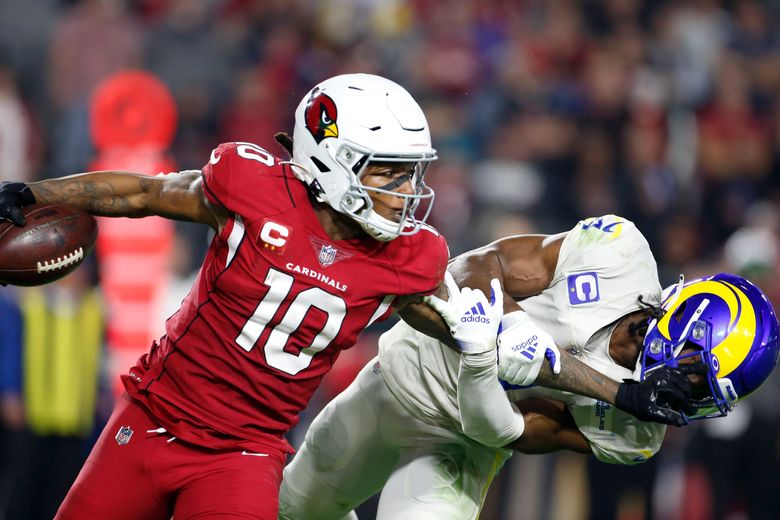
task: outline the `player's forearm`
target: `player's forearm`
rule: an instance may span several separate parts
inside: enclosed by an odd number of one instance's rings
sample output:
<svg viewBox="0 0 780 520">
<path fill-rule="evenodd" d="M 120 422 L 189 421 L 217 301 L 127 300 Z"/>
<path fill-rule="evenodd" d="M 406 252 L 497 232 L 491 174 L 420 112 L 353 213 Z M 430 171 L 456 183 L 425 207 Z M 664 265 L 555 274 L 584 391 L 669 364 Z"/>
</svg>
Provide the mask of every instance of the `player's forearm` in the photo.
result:
<svg viewBox="0 0 780 520">
<path fill-rule="evenodd" d="M 557 375 L 553 373 L 549 363 L 544 363 L 535 381 L 537 385 L 571 392 L 614 404 L 619 385 L 620 384 L 586 365 L 561 348 L 561 371 Z"/>
<path fill-rule="evenodd" d="M 193 170 L 153 177 L 128 172 L 110 171 L 91 172 L 38 182 L 28 184 L 37 202 L 66 204 L 79 207 L 96 215 L 115 217 L 140 217 L 155 215 L 177 220 L 186 220 L 205 223 L 217 229 L 225 220 L 225 211 L 207 203 L 201 187 L 200 171 Z"/>
<path fill-rule="evenodd" d="M 82 208 L 96 215 L 138 217 L 149 215 L 150 212 L 145 202 L 152 188 L 152 177 L 125 172 L 109 171 L 99 171 L 80 174 L 28 184 L 38 203 L 66 204 Z"/>
<path fill-rule="evenodd" d="M 394 311 L 408 324 L 415 329 L 446 344 L 450 347 L 457 350 L 457 344 L 450 334 L 449 328 L 438 312 L 427 304 L 423 302 L 423 297 L 419 295 L 398 296 L 393 304 Z M 449 299 L 447 288 L 442 280 L 434 295 L 442 299 Z"/>
<path fill-rule="evenodd" d="M 514 402 L 522 413 L 525 423 L 525 431 L 521 436 L 504 447 L 528 454 L 548 453 L 561 450 L 570 450 L 580 453 L 590 453 L 590 446 L 587 440 L 577 427 L 576 423 L 563 402 L 555 400 L 533 397 Z"/>
</svg>

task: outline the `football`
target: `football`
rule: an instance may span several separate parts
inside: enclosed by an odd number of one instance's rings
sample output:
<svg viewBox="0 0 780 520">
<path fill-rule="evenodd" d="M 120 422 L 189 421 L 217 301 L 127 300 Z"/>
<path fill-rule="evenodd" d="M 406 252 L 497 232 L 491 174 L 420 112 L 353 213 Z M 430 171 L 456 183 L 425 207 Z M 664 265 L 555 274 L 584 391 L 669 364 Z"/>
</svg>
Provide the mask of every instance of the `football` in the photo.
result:
<svg viewBox="0 0 780 520">
<path fill-rule="evenodd" d="M 22 227 L 18 227 L 7 221 L 0 222 L 0 282 L 20 286 L 35 286 L 52 282 L 68 274 L 77 268 L 91 251 L 95 244 L 97 236 L 97 223 L 94 217 L 85 211 L 71 206 L 52 204 L 33 204 L 22 209 L 27 223 Z"/>
</svg>

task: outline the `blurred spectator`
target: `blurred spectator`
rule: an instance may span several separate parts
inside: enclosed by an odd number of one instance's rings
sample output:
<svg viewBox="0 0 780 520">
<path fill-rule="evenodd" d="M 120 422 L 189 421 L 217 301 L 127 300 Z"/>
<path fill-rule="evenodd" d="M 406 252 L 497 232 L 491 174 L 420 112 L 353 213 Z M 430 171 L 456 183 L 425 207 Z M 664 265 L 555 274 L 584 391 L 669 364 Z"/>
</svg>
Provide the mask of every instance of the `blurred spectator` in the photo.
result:
<svg viewBox="0 0 780 520">
<path fill-rule="evenodd" d="M 661 7 L 657 20 L 660 24 L 659 29 L 659 42 L 669 60 L 670 70 L 676 101 L 684 105 L 697 105 L 712 89 L 712 75 L 721 49 L 728 37 L 729 17 L 716 0 L 686 0 L 681 2 L 670 3 L 667 8 Z"/>
<path fill-rule="evenodd" d="M 5 476 L 0 484 L 0 516 L 9 520 L 40 520 L 52 518 L 79 469 L 87 453 L 96 421 L 103 345 L 103 310 L 98 290 L 89 284 L 89 270 L 84 266 L 64 279 L 42 288 L 27 288 L 18 292 L 16 302 L 4 296 L 0 311 L 0 324 L 4 333 L 2 348 L 3 370 L 0 381 L 2 392 L 2 418 L 6 436 L 2 445 L 2 465 Z"/>
<path fill-rule="evenodd" d="M 174 236 L 168 265 L 170 276 L 166 293 L 162 299 L 160 312 L 155 313 L 155 316 L 161 316 L 163 321 L 157 324 L 157 331 L 161 334 L 165 333 L 164 322 L 179 310 L 183 300 L 189 293 L 196 279 L 198 272 L 197 267 L 201 258 L 194 258 L 193 252 L 195 249 L 190 237 L 184 231 L 178 230 Z"/>
<path fill-rule="evenodd" d="M 448 237 L 448 244 L 450 248 L 450 255 L 453 256 L 474 247 L 473 238 L 476 234 L 472 220 L 472 191 L 469 183 L 471 171 L 467 170 L 468 163 L 457 161 L 441 159 L 436 168 L 426 175 L 426 183 L 434 190 L 436 195 L 429 221 L 435 228 Z"/>
<path fill-rule="evenodd" d="M 142 28 L 127 9 L 125 0 L 79 0 L 74 6 L 68 9 L 55 25 L 49 51 L 48 83 L 50 100 L 54 111 L 52 127 L 53 174 L 57 176 L 66 172 L 83 170 L 91 154 L 87 110 L 88 97 L 99 81 L 118 71 L 140 65 L 142 57 Z"/>
<path fill-rule="evenodd" d="M 223 142 L 234 141 L 241 141 L 255 143 L 267 149 L 276 151 L 278 146 L 272 137 L 275 133 L 285 130 L 286 126 L 287 106 L 277 102 L 282 96 L 268 76 L 262 70 L 254 69 L 248 69 L 238 74 L 236 81 L 236 90 L 232 102 L 226 106 L 221 118 L 219 133 L 219 141 Z"/>
<path fill-rule="evenodd" d="M 691 271 L 703 252 L 702 247 L 703 240 L 701 227 L 691 215 L 683 213 L 673 213 L 667 216 L 659 223 L 657 239 L 659 246 L 655 251 L 656 257 L 659 264 L 659 278 L 663 287 L 677 281 L 679 274 L 684 273 L 688 279 L 695 277 Z"/>
<path fill-rule="evenodd" d="M 669 144 L 668 120 L 665 105 L 668 101 L 668 86 L 661 75 L 648 67 L 637 69 L 629 101 L 629 112 L 622 138 L 625 156 L 625 164 L 630 182 L 631 204 L 635 206 L 635 213 L 631 215 L 640 223 L 644 223 L 642 219 L 655 219 L 672 209 L 679 194 L 679 184 L 669 163 L 667 156 L 667 148 Z"/>
<path fill-rule="evenodd" d="M 18 181 L 25 182 L 35 180 L 42 160 L 40 137 L 35 126 L 33 118 L 24 99 L 20 95 L 14 69 L 0 52 L 0 181 Z"/>
<path fill-rule="evenodd" d="M 93 88 L 100 80 L 114 72 L 141 64 L 141 28 L 127 11 L 124 0 L 80 0 L 57 22 L 50 49 L 50 94 L 56 108 L 65 109 L 83 104 Z"/>
<path fill-rule="evenodd" d="M 587 215 L 596 216 L 610 213 L 625 214 L 623 206 L 618 195 L 619 191 L 628 192 L 625 188 L 620 190 L 620 174 L 616 169 L 616 148 L 612 143 L 606 133 L 598 129 L 588 130 L 583 133 L 578 141 L 577 157 L 576 157 L 578 169 L 575 174 L 575 181 L 571 192 L 573 196 L 569 203 L 578 215 Z"/>
<path fill-rule="evenodd" d="M 198 168 L 202 166 L 202 150 L 216 147 L 216 112 L 224 110 L 225 96 L 229 88 L 229 80 L 235 79 L 231 73 L 232 56 L 220 54 L 230 49 L 221 49 L 216 46 L 213 22 L 215 11 L 214 2 L 191 2 L 184 0 L 173 0 L 159 22 L 151 28 L 146 47 L 146 67 L 166 84 L 174 95 L 179 112 L 179 120 L 177 140 L 178 153 L 177 162 L 184 168 Z"/>
<path fill-rule="evenodd" d="M 740 59 L 723 53 L 717 72 L 715 92 L 712 101 L 705 106 L 699 116 L 699 167 L 706 192 L 704 199 L 704 210 L 712 216 L 718 239 L 723 240 L 740 226 L 741 218 L 749 204 L 758 197 L 757 191 L 768 177 L 771 158 L 771 138 L 769 122 L 754 109 L 751 103 L 749 85 Z"/>
<path fill-rule="evenodd" d="M 413 74 L 419 78 L 420 87 L 428 92 L 435 93 L 448 101 L 459 100 L 474 88 L 482 76 L 481 61 L 477 58 L 471 19 L 472 7 L 470 2 L 460 0 L 453 2 L 439 4 L 436 14 L 427 30 L 430 31 L 420 45 L 420 53 L 409 65 Z"/>
<path fill-rule="evenodd" d="M 11 499 L 17 472 L 24 467 L 15 449 L 17 439 L 25 427 L 25 416 L 23 406 L 20 398 L 22 385 L 22 347 L 22 317 L 17 300 L 18 296 L 15 291 L 7 290 L 0 292 L 0 324 L 3 332 L 0 336 L 0 518 L 7 518 L 8 505 Z"/>
<path fill-rule="evenodd" d="M 744 65 L 747 73 L 754 88 L 756 101 L 763 108 L 770 108 L 774 98 L 780 85 L 780 38 L 777 31 L 777 12 L 771 11 L 765 3 L 753 0 L 742 0 L 734 4 L 734 21 L 728 41 L 728 47 L 736 54 L 745 58 Z"/>
<path fill-rule="evenodd" d="M 780 436 L 780 423 L 776 420 L 768 420 L 755 412 L 753 402 L 747 400 L 724 418 L 714 421 L 707 421 L 694 431 L 686 451 L 686 494 L 701 497 L 695 501 L 687 500 L 683 502 L 681 518 L 688 520 L 724 520 L 738 517 L 759 520 L 775 518 L 780 506 L 780 497 L 776 491 L 774 477 L 780 469 L 780 453 L 776 447 Z"/>
<path fill-rule="evenodd" d="M 62 3 L 60 0 L 37 0 L 33 2 L 26 0 L 3 0 L 0 4 L 0 52 L 7 54 L 8 61 L 17 72 L 18 80 L 26 99 L 34 100 L 37 112 L 44 112 L 48 107 L 46 71 L 42 64 L 46 63 L 52 27 L 56 23 Z"/>
</svg>

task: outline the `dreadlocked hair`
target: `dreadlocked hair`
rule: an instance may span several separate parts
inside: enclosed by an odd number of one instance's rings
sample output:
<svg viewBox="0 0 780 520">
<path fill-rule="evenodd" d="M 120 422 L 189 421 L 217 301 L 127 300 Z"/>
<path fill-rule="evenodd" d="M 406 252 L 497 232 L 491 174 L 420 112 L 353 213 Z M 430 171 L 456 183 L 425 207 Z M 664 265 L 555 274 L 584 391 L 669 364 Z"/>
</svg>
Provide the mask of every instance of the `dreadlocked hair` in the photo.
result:
<svg viewBox="0 0 780 520">
<path fill-rule="evenodd" d="M 287 133 L 283 132 L 279 132 L 274 134 L 274 138 L 277 142 L 279 144 L 283 147 L 288 154 L 292 156 L 293 152 L 293 139 Z"/>
<path fill-rule="evenodd" d="M 647 316 L 658 321 L 664 316 L 665 312 L 661 307 L 644 301 L 642 295 L 639 295 L 637 299 L 641 309 Z M 633 336 L 639 335 L 643 336 L 646 334 L 649 324 L 649 320 L 639 320 L 629 325 L 629 334 Z"/>
<path fill-rule="evenodd" d="M 659 320 L 665 315 L 666 311 L 661 307 L 644 301 L 642 295 L 639 295 L 637 299 L 639 303 L 641 308 L 648 310 L 654 319 Z"/>
</svg>

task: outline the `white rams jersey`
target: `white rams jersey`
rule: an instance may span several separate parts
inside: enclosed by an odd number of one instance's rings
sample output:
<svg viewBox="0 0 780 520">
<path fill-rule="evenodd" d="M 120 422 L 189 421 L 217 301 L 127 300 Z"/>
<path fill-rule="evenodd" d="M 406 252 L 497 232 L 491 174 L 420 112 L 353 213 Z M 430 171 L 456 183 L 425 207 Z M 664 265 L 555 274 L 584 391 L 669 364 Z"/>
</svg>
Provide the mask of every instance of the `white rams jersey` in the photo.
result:
<svg viewBox="0 0 780 520">
<path fill-rule="evenodd" d="M 589 366 L 617 381 L 632 377 L 632 371 L 616 364 L 609 355 L 609 342 L 616 320 L 639 309 L 638 296 L 648 303 L 659 304 L 661 295 L 656 263 L 646 240 L 631 221 L 612 215 L 580 221 L 564 238 L 551 285 L 541 293 L 520 303 L 535 323 L 552 335 L 559 347 L 567 349 Z M 379 355 L 383 377 L 391 391 L 412 415 L 422 420 L 461 431 L 456 391 L 460 355 L 436 340 L 418 332 L 401 321 L 379 339 Z M 580 431 L 589 441 L 594 454 L 602 461 L 625 464 L 642 462 L 659 450 L 665 431 L 665 425 L 642 422 L 606 403 L 566 392 L 536 387 L 532 389 L 509 391 L 510 401 L 528 397 L 530 392 L 565 401 Z"/>
</svg>

